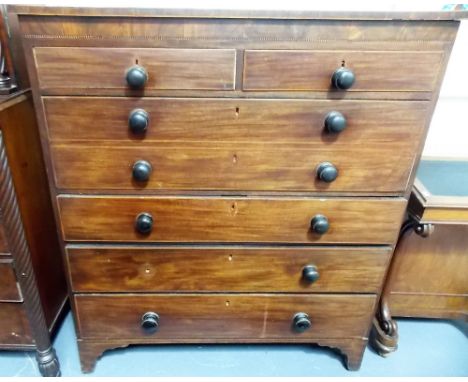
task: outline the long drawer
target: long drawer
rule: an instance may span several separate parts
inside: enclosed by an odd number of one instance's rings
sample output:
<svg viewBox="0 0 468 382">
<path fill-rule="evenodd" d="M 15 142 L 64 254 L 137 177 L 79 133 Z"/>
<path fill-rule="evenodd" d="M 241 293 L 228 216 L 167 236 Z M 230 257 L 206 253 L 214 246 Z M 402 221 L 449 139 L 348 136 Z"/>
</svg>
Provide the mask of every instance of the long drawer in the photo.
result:
<svg viewBox="0 0 468 382">
<path fill-rule="evenodd" d="M 34 54 L 40 90 L 45 93 L 51 90 L 71 94 L 78 89 L 82 91 L 91 92 L 95 89 L 111 89 L 123 93 L 130 90 L 126 81 L 126 71 L 134 65 L 139 65 L 147 71 L 148 79 L 144 89 L 166 89 L 213 90 L 230 90 L 234 89 L 236 51 L 232 49 L 176 49 L 162 48 L 158 49 L 142 48 L 113 48 L 35 47 Z"/>
<path fill-rule="evenodd" d="M 166 340 L 189 339 L 233 339 L 240 341 L 244 338 L 272 339 L 305 338 L 359 338 L 366 337 L 376 298 L 375 295 L 306 295 L 230 294 L 202 295 L 198 294 L 123 295 L 78 295 L 74 297 L 80 339 L 143 339 Z M 150 312 L 159 315 L 159 329 L 155 332 L 149 333 L 142 328 L 142 315 Z M 302 332 L 296 331 L 293 322 L 296 313 L 304 313 L 308 315 L 311 325 L 310 329 Z"/>
<path fill-rule="evenodd" d="M 141 143 L 154 141 L 165 142 L 169 141 L 240 142 L 317 143 L 332 147 L 341 144 L 353 149 L 358 145 L 378 145 L 388 143 L 394 145 L 396 151 L 414 148 L 424 128 L 429 103 L 424 101 L 381 101 L 323 100 L 261 99 L 169 98 L 131 97 L 127 98 L 115 97 L 42 97 L 46 114 L 48 135 L 51 142 L 69 141 L 73 140 L 93 142 L 103 140 Z M 149 121 L 144 134 L 133 133 L 129 126 L 129 118 L 137 108 L 146 111 Z M 327 115 L 333 111 L 341 113 L 346 120 L 346 128 L 338 133 L 331 133 L 324 127 Z"/>
<path fill-rule="evenodd" d="M 99 246 L 79 245 L 66 247 L 72 289 L 76 292 L 237 292 L 294 292 L 298 293 L 327 292 L 375 293 L 379 290 L 387 264 L 391 254 L 391 247 L 225 247 L 217 247 L 171 246 L 167 247 L 117 246 Z"/>
<path fill-rule="evenodd" d="M 395 222 L 401 221 L 406 203 L 403 198 L 329 198 L 257 197 L 245 198 L 221 197 L 91 196 L 77 196 L 59 195 L 58 202 L 63 238 L 68 241 L 120 241 L 177 242 L 262 242 L 317 243 L 390 244 L 395 240 L 399 227 Z M 150 214 L 153 221 L 151 232 L 143 234 L 135 229 L 137 220 L 147 227 L 149 218 L 141 213 Z M 322 215 L 328 220 L 329 230 L 323 234 L 316 233 L 311 227 L 311 221 L 315 217 L 314 226 L 324 228 L 327 224 Z"/>
<path fill-rule="evenodd" d="M 165 143 L 146 145 L 118 146 L 109 142 L 98 145 L 55 144 L 50 148 L 54 161 L 56 188 L 70 190 L 164 190 L 273 191 L 319 191 L 399 194 L 405 190 L 414 159 L 414 151 L 406 149 L 396 150 L 395 145 L 344 147 L 331 148 L 326 145 L 277 145 L 214 143 L 210 144 L 172 145 Z M 336 169 L 338 175 L 334 181 L 327 182 L 319 178 L 321 165 Z M 135 179 L 134 170 L 142 162 L 149 179 L 144 181 Z"/>
<path fill-rule="evenodd" d="M 11 260 L 0 260 L 0 302 L 18 302 L 22 301 L 22 298 L 13 267 Z"/>
<path fill-rule="evenodd" d="M 412 52 L 392 51 L 357 51 L 347 50 L 321 51 L 261 50 L 246 50 L 244 58 L 245 66 L 244 71 L 243 90 L 278 91 L 332 91 L 331 79 L 335 70 L 341 67 L 345 67 L 352 70 L 355 76 L 355 84 L 346 92 L 371 91 L 375 92 L 384 91 L 402 91 L 421 92 L 434 90 L 439 73 L 439 69 L 444 55 L 442 51 L 438 52 L 416 51 Z"/>
</svg>

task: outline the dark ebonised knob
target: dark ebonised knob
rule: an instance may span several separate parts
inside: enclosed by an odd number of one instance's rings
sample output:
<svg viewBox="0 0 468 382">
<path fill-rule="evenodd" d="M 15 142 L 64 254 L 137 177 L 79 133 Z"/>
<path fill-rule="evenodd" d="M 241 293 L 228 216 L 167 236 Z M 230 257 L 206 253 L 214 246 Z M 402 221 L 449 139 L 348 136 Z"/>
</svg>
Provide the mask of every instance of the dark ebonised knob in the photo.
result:
<svg viewBox="0 0 468 382">
<path fill-rule="evenodd" d="M 147 129 L 149 122 L 149 116 L 147 112 L 145 110 L 141 109 L 135 109 L 130 112 L 128 120 L 128 124 L 130 129 L 133 133 L 138 134 L 144 133 Z"/>
<path fill-rule="evenodd" d="M 336 179 L 338 175 L 338 171 L 337 169 L 332 163 L 328 162 L 321 162 L 317 167 L 317 177 L 321 180 L 328 183 L 332 182 Z"/>
<path fill-rule="evenodd" d="M 132 175 L 135 180 L 139 182 L 144 182 L 148 181 L 152 171 L 152 167 L 150 163 L 144 160 L 139 160 L 134 163 L 132 171 Z"/>
<path fill-rule="evenodd" d="M 311 322 L 309 318 L 308 314 L 301 312 L 294 314 L 293 321 L 293 326 L 295 331 L 298 332 L 303 332 L 307 330 L 311 327 Z"/>
<path fill-rule="evenodd" d="M 311 221 L 311 227 L 314 232 L 318 234 L 324 234 L 328 231 L 329 227 L 329 223 L 327 217 L 323 215 L 318 214 L 313 217 Z"/>
<path fill-rule="evenodd" d="M 146 69 L 141 66 L 137 65 L 135 65 L 128 69 L 126 75 L 126 81 L 130 88 L 135 89 L 140 89 L 144 87 L 148 79 L 148 74 L 146 70 Z"/>
<path fill-rule="evenodd" d="M 318 280 L 320 275 L 319 274 L 318 268 L 314 265 L 310 265 L 312 264 L 304 266 L 304 267 L 302 271 L 302 275 L 305 280 L 312 283 Z"/>
<path fill-rule="evenodd" d="M 148 213 L 140 213 L 137 217 L 135 223 L 135 227 L 138 232 L 142 234 L 146 234 L 150 233 L 153 227 L 153 220 L 152 216 Z"/>
<path fill-rule="evenodd" d="M 332 79 L 332 84 L 336 89 L 345 90 L 351 88 L 355 81 L 355 76 L 353 72 L 351 70 L 344 67 L 340 67 L 340 68 L 336 70 L 333 74 Z"/>
<path fill-rule="evenodd" d="M 326 115 L 325 120 L 325 128 L 331 133 L 338 133 L 342 131 L 346 128 L 347 124 L 347 120 L 343 114 L 337 111 L 332 111 Z"/>
<path fill-rule="evenodd" d="M 159 327 L 159 316 L 157 313 L 151 312 L 147 312 L 142 316 L 141 321 L 141 326 L 144 330 L 145 332 L 149 333 L 153 333 L 157 331 Z"/>
</svg>

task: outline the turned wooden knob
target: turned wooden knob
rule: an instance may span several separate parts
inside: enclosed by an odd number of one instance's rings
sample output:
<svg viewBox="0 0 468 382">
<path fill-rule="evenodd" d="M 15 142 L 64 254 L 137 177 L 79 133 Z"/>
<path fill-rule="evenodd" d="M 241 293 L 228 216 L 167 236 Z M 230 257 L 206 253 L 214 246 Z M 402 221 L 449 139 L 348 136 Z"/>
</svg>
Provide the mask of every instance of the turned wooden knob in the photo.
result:
<svg viewBox="0 0 468 382">
<path fill-rule="evenodd" d="M 151 214 L 147 213 L 140 213 L 137 217 L 135 223 L 135 228 L 139 233 L 143 234 L 147 234 L 151 232 L 153 227 L 153 219 Z"/>
<path fill-rule="evenodd" d="M 316 282 L 319 278 L 319 273 L 318 269 L 315 265 L 311 264 L 304 266 L 304 267 L 302 271 L 302 278 L 311 283 L 312 283 Z"/>
<path fill-rule="evenodd" d="M 152 171 L 152 167 L 150 163 L 144 160 L 139 160 L 134 163 L 132 170 L 132 175 L 135 180 L 139 182 L 147 182 L 149 179 Z"/>
<path fill-rule="evenodd" d="M 337 89 L 342 90 L 346 90 L 350 88 L 351 88 L 355 81 L 355 75 L 350 69 L 343 67 L 338 68 L 333 74 L 332 79 L 331 81 L 333 86 Z"/>
<path fill-rule="evenodd" d="M 146 69 L 139 65 L 135 65 L 133 66 L 127 70 L 126 76 L 126 80 L 129 87 L 133 89 L 142 89 L 145 85 L 148 79 L 148 74 L 146 70 Z"/>
<path fill-rule="evenodd" d="M 298 332 L 303 332 L 307 330 L 311 327 L 311 322 L 309 318 L 308 314 L 301 312 L 294 314 L 293 321 L 293 326 L 295 331 Z"/>
<path fill-rule="evenodd" d="M 146 131 L 149 124 L 149 116 L 147 112 L 145 110 L 141 109 L 135 109 L 130 112 L 128 120 L 128 125 L 133 134 L 141 134 L 145 132 Z"/>
<path fill-rule="evenodd" d="M 153 312 L 147 312 L 142 316 L 141 321 L 141 326 L 144 330 L 145 332 L 149 333 L 153 333 L 157 331 L 159 327 L 159 316 L 157 313 Z"/>
<path fill-rule="evenodd" d="M 329 223 L 327 217 L 323 215 L 318 214 L 313 217 L 311 221 L 311 227 L 314 232 L 318 234 L 325 234 L 329 229 Z"/>
</svg>

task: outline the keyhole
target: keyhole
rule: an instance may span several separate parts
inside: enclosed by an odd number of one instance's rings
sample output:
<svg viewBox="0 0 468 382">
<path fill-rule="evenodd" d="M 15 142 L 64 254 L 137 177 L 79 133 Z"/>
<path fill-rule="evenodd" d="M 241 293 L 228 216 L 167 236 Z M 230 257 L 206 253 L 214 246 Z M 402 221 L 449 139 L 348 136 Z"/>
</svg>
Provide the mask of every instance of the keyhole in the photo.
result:
<svg viewBox="0 0 468 382">
<path fill-rule="evenodd" d="M 136 66 L 137 64 L 138 66 L 139 61 L 137 58 L 135 61 Z"/>
<path fill-rule="evenodd" d="M 231 253 L 228 257 L 228 260 L 231 261 L 233 260 L 233 256 Z"/>
<path fill-rule="evenodd" d="M 232 160 L 233 164 L 237 164 L 238 160 L 238 158 L 237 154 L 234 154 L 232 158 Z"/>
<path fill-rule="evenodd" d="M 239 116 L 239 114 L 240 108 L 238 107 L 235 108 L 235 113 L 237 119 Z"/>
<path fill-rule="evenodd" d="M 230 302 L 231 301 L 227 300 L 225 302 L 226 307 L 230 306 Z"/>
<path fill-rule="evenodd" d="M 341 66 L 344 67 L 345 67 L 345 60 L 342 60 Z"/>
</svg>

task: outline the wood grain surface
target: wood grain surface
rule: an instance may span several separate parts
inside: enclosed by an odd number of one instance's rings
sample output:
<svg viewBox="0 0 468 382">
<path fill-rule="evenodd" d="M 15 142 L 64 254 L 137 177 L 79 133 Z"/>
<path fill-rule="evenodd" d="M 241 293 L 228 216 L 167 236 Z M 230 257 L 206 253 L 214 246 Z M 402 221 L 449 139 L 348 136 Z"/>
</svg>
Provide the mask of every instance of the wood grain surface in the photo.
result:
<svg viewBox="0 0 468 382">
<path fill-rule="evenodd" d="M 76 295 L 75 300 L 79 337 L 86 339 L 96 338 L 115 339 L 139 339 L 152 338 L 156 339 L 255 338 L 261 339 L 302 338 L 345 338 L 366 337 L 375 301 L 375 295 L 310 295 L 228 294 L 212 295 L 200 294 L 175 294 L 141 295 Z M 153 334 L 146 334 L 140 326 L 141 316 L 148 311 L 156 312 L 160 317 L 160 330 Z M 295 332 L 292 326 L 293 316 L 300 311 L 308 314 L 312 323 L 310 330 L 302 333 Z"/>
<path fill-rule="evenodd" d="M 18 346 L 29 345 L 34 345 L 34 341 L 32 337 L 30 325 L 22 303 L 0 303 L 0 342 L 3 347 L 9 347 L 13 348 Z"/>
<path fill-rule="evenodd" d="M 16 277 L 14 272 L 13 265 L 11 260 L 0 260 L 0 302 L 18 302 L 22 301 L 20 290 L 16 280 Z M 2 304 L 0 308 L 1 309 Z"/>
<path fill-rule="evenodd" d="M 221 144 L 192 144 L 182 145 L 163 143 L 148 145 L 119 146 L 107 142 L 97 146 L 59 144 L 51 146 L 51 154 L 54 160 L 56 186 L 60 189 L 77 190 L 170 190 L 265 191 L 319 191 L 369 193 L 380 192 L 398 194 L 405 190 L 414 156 L 414 151 L 406 149 L 395 150 L 395 145 L 369 146 L 358 147 L 353 150 L 346 147 L 333 148 L 322 144 L 311 145 Z M 152 172 L 147 182 L 136 182 L 132 175 L 133 164 L 139 160 L 145 160 L 151 164 Z M 317 174 L 317 168 L 321 162 L 330 162 L 338 169 L 338 178 L 330 183 L 320 180 Z"/>
<path fill-rule="evenodd" d="M 148 82 L 144 87 L 150 89 L 188 89 L 211 90 L 229 90 L 234 88 L 235 56 L 235 50 L 221 49 L 151 49 L 97 48 L 72 48 L 36 47 L 34 53 L 40 86 L 41 90 L 56 89 L 62 89 L 65 95 L 68 89 L 79 88 L 89 92 L 96 88 L 116 89 L 123 94 L 128 88 L 125 78 L 126 70 L 136 64 L 145 68 L 148 73 Z"/>
<path fill-rule="evenodd" d="M 374 293 L 379 290 L 391 251 L 391 247 L 360 248 L 332 247 L 201 247 L 189 246 L 185 247 L 97 246 L 70 246 L 66 249 L 72 288 L 76 292 L 206 292 L 298 292 L 302 293 L 329 292 Z M 318 280 L 313 283 L 304 279 L 302 272 L 305 265 L 316 265 L 320 276 Z"/>
<path fill-rule="evenodd" d="M 295 143 L 321 143 L 329 148 L 339 145 L 354 148 L 366 145 L 392 144 L 396 151 L 408 148 L 413 150 L 423 131 L 429 104 L 425 102 L 411 101 L 320 100 L 266 99 L 179 98 L 99 97 L 42 97 L 46 115 L 48 136 L 51 142 L 74 141 L 112 141 L 133 142 L 138 145 L 148 142 L 192 142 L 196 141 L 211 142 L 272 142 L 288 144 Z M 133 134 L 128 127 L 129 114 L 135 109 L 143 109 L 149 114 L 149 125 L 144 135 Z M 343 114 L 347 121 L 347 128 L 338 134 L 328 133 L 324 126 L 326 115 L 333 110 Z"/>
<path fill-rule="evenodd" d="M 261 51 L 247 50 L 244 55 L 245 62 L 244 67 L 243 90 L 284 91 L 328 91 L 331 87 L 331 79 L 334 71 L 343 66 L 353 71 L 356 78 L 354 85 L 346 92 L 371 91 L 430 91 L 434 90 L 444 52 L 377 52 L 355 51 Z"/>
<path fill-rule="evenodd" d="M 254 242 L 382 244 L 391 243 L 395 240 L 399 227 L 396 222 L 401 220 L 406 203 L 404 199 L 399 198 L 377 199 L 355 198 L 257 198 L 203 197 L 156 197 L 70 196 L 60 195 L 58 200 L 63 236 L 66 241 L 104 241 L 191 242 Z M 153 216 L 154 224 L 153 231 L 148 235 L 139 234 L 134 228 L 136 216 L 143 212 L 149 213 Z M 329 231 L 321 236 L 310 229 L 311 219 L 317 214 L 327 215 L 330 226 Z"/>
</svg>

